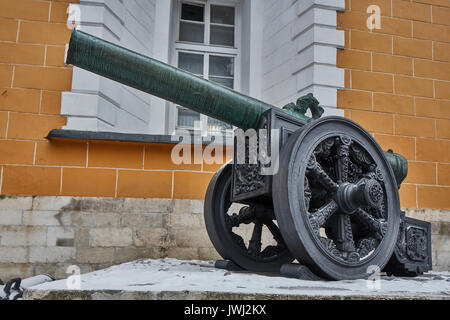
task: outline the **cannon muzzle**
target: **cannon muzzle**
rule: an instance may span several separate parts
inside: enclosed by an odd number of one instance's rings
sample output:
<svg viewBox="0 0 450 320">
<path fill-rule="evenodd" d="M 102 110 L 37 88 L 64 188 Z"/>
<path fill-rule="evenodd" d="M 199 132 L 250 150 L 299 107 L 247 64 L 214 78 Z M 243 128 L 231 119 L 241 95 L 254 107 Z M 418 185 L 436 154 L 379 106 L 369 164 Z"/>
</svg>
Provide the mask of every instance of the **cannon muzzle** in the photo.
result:
<svg viewBox="0 0 450 320">
<path fill-rule="evenodd" d="M 166 100 L 245 130 L 252 128 L 257 128 L 262 114 L 273 106 L 202 78 L 159 61 L 145 56 L 90 35 L 75 29 L 72 33 L 66 63 L 70 64 Z"/>
</svg>

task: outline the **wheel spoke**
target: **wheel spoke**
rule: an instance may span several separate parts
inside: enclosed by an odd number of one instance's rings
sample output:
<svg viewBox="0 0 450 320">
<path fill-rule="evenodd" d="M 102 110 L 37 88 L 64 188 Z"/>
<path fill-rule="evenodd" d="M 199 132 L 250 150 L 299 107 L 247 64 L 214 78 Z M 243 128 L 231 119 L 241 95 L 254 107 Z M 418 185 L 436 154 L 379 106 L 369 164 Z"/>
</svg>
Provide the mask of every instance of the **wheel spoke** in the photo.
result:
<svg viewBox="0 0 450 320">
<path fill-rule="evenodd" d="M 355 252 L 355 244 L 353 239 L 353 235 L 351 223 L 350 216 L 346 214 L 339 214 L 337 218 L 338 228 L 337 227 L 338 232 L 337 237 L 336 244 L 339 250 L 346 252 Z"/>
<path fill-rule="evenodd" d="M 350 148 L 352 141 L 350 138 L 344 136 L 344 137 L 339 138 L 339 143 L 337 149 L 337 156 L 336 154 L 337 162 L 336 168 L 337 176 L 337 182 L 340 184 L 348 181 L 349 169 L 349 160 Z"/>
<path fill-rule="evenodd" d="M 260 222 L 256 222 L 253 231 L 252 237 L 249 243 L 248 251 L 249 255 L 253 256 L 257 256 L 260 254 L 262 245 L 261 241 L 262 237 L 262 232 L 263 224 Z"/>
<path fill-rule="evenodd" d="M 373 231 L 378 233 L 380 236 L 384 236 L 386 232 L 386 226 L 387 226 L 386 222 L 382 219 L 377 219 L 375 218 L 364 210 L 360 208 L 357 211 L 357 215 L 360 219 L 362 221 Z"/>
<path fill-rule="evenodd" d="M 232 227 L 239 227 L 241 223 L 242 224 L 248 224 L 252 222 L 255 218 L 256 214 L 254 208 L 250 207 L 244 207 L 240 209 L 239 214 L 234 214 L 230 216 L 231 224 Z"/>
<path fill-rule="evenodd" d="M 334 213 L 338 210 L 338 204 L 333 200 L 331 200 L 331 201 L 317 210 L 317 211 L 310 213 L 310 219 L 314 220 L 313 226 L 314 225 L 315 225 L 319 228 L 321 228 L 331 216 Z"/>
<path fill-rule="evenodd" d="M 264 224 L 265 224 L 273 236 L 274 240 L 276 241 L 278 245 L 283 246 L 284 246 L 284 241 L 282 237 L 281 233 L 277 225 L 271 220 L 267 220 Z"/>
<path fill-rule="evenodd" d="M 333 181 L 329 175 L 325 172 L 321 166 L 317 161 L 315 156 L 313 154 L 308 162 L 308 172 L 313 175 L 313 177 L 319 181 L 328 191 L 332 192 L 336 192 L 339 188 L 338 184 Z"/>
</svg>

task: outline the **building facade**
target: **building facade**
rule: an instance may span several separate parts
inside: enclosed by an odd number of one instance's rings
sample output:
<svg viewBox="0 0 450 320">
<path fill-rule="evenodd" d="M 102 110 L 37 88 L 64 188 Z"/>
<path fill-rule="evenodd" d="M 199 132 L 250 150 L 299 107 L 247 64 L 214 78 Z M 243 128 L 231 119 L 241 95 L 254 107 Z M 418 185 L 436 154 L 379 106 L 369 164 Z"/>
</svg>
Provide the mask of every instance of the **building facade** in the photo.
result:
<svg viewBox="0 0 450 320">
<path fill-rule="evenodd" d="M 44 272 L 64 276 L 68 265 L 79 265 L 83 272 L 138 258 L 176 257 L 182 259 L 213 259 L 218 257 L 207 236 L 202 215 L 202 202 L 209 180 L 232 153 L 232 127 L 220 122 L 82 70 L 64 64 L 65 49 L 71 33 L 66 21 L 75 22 L 81 30 L 188 71 L 279 107 L 283 106 L 308 93 L 313 93 L 325 108 L 327 115 L 345 116 L 359 123 L 371 133 L 384 149 L 392 149 L 408 158 L 410 174 L 400 190 L 402 206 L 409 216 L 433 222 L 433 261 L 436 270 L 449 270 L 450 263 L 450 0 L 99 0 L 91 1 L 3 0 L 0 5 L 0 191 L 0 275 L 5 278 Z M 211 163 L 196 159 L 190 164 L 175 165 L 170 157 L 181 132 L 187 131 L 196 136 L 191 150 L 207 150 L 212 136 L 223 136 L 221 163 Z"/>
</svg>

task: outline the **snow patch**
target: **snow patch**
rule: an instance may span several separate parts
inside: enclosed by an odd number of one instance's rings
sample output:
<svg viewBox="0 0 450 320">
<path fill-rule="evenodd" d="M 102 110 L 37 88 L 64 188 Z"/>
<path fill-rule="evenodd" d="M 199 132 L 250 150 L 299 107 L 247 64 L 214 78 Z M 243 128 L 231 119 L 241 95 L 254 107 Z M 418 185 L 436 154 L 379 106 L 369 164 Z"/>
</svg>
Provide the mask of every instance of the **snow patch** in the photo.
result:
<svg viewBox="0 0 450 320">
<path fill-rule="evenodd" d="M 162 259 L 158 260 L 140 260 L 81 275 L 81 291 L 104 290 L 113 290 L 137 292 L 184 291 L 195 291 L 231 293 L 299 295 L 308 295 L 319 296 L 338 295 L 342 296 L 349 295 L 411 296 L 450 296 L 450 272 L 431 273 L 415 278 L 405 278 L 381 277 L 379 290 L 371 290 L 366 280 L 336 281 L 309 281 L 250 273 L 236 273 L 214 268 L 214 262 L 202 261 L 182 261 L 174 259 Z M 69 291 L 65 279 L 40 285 L 31 289 L 35 290 L 58 290 Z"/>
</svg>

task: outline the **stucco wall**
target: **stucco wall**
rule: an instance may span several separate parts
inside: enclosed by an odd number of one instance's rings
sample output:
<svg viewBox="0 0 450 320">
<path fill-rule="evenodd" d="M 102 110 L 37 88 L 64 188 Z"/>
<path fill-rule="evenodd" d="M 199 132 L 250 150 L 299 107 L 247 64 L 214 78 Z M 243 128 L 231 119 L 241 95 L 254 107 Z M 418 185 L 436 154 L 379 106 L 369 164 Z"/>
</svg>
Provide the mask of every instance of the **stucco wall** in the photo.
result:
<svg viewBox="0 0 450 320">
<path fill-rule="evenodd" d="M 78 68 L 74 68 L 72 83 L 71 92 L 63 92 L 61 114 L 68 116 L 68 120 L 65 129 L 97 131 L 148 133 L 150 121 L 151 96 L 134 89 L 122 85 L 108 79 L 103 78 Z M 128 1 L 106 0 L 97 0 L 95 1 L 81 2 L 78 7 L 80 11 L 80 30 L 148 56 L 153 56 L 153 47 L 155 16 L 155 0 L 138 0 Z"/>
<path fill-rule="evenodd" d="M 344 71 L 336 67 L 336 48 L 344 46 L 344 32 L 336 30 L 336 10 L 344 10 L 345 4 L 343 0 L 305 0 L 301 1 L 283 0 L 266 0 L 263 20 L 264 30 L 262 71 L 263 69 L 263 100 L 280 107 L 297 100 L 301 96 L 312 92 L 326 109 L 326 115 L 338 115 L 343 116 L 342 110 L 336 110 L 337 88 L 344 88 Z"/>
</svg>

